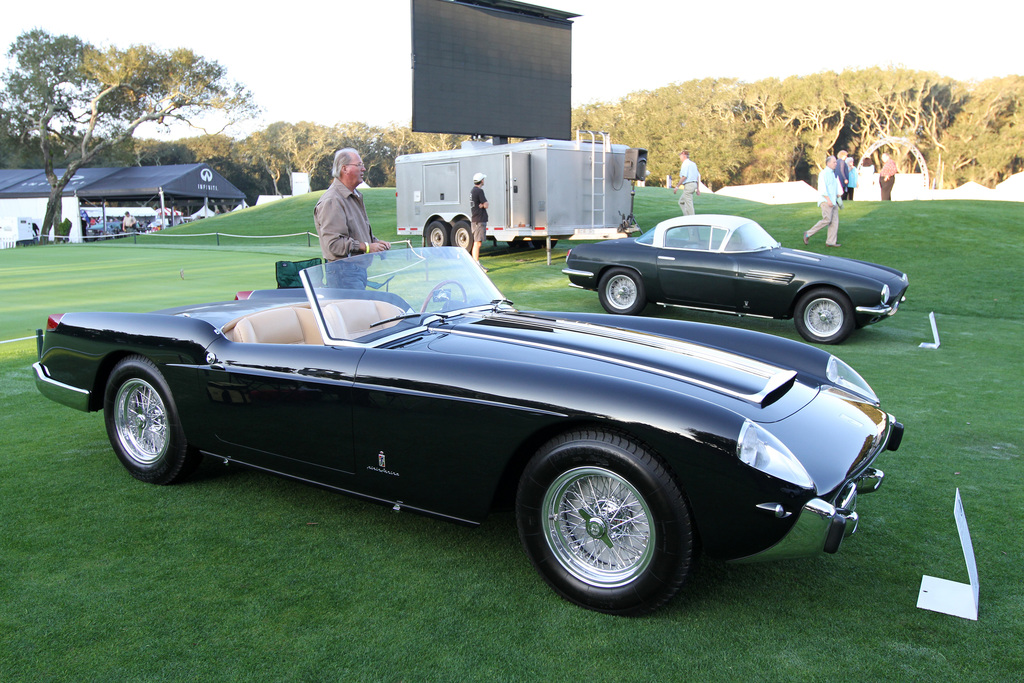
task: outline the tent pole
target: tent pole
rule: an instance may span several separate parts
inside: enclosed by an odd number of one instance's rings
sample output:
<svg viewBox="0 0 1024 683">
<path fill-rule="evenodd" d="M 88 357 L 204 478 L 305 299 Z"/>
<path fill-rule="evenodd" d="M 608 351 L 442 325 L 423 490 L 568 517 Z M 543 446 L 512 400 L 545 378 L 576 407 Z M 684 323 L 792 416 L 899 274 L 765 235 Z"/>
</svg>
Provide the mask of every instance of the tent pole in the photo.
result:
<svg viewBox="0 0 1024 683">
<path fill-rule="evenodd" d="M 165 203 L 164 195 L 162 187 L 158 188 L 160 198 L 161 216 L 161 230 L 165 229 L 165 218 L 166 214 Z"/>
</svg>

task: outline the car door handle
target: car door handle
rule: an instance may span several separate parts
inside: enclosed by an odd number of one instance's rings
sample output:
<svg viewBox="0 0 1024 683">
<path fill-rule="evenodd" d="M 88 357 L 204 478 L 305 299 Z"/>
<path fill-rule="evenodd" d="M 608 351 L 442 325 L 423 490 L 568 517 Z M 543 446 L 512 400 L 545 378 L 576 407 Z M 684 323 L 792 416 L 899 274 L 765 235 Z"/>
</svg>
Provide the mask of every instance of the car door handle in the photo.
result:
<svg viewBox="0 0 1024 683">
<path fill-rule="evenodd" d="M 659 260 L 674 261 L 675 261 L 675 257 L 659 255 L 658 258 Z"/>
</svg>

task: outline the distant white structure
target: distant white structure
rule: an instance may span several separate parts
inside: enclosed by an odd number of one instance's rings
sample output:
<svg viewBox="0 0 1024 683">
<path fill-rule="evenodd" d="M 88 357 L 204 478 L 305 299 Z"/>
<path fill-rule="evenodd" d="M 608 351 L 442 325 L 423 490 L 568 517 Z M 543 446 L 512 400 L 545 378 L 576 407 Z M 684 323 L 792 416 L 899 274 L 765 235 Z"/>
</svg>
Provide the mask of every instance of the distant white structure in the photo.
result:
<svg viewBox="0 0 1024 683">
<path fill-rule="evenodd" d="M 796 182 L 766 183 L 734 187 L 725 187 L 716 192 L 715 195 L 734 197 L 769 204 L 785 204 L 811 202 L 817 202 L 817 190 L 804 181 L 794 181 Z"/>
<path fill-rule="evenodd" d="M 292 195 L 295 196 L 310 192 L 310 181 L 308 173 L 300 172 L 291 172 L 291 179 Z"/>
<path fill-rule="evenodd" d="M 969 182 L 953 190 L 930 190 L 925 187 L 923 174 L 901 173 L 896 176 L 896 181 L 892 194 L 892 201 L 964 199 L 1024 202 L 1024 173 L 1018 173 L 997 186 L 994 190 L 973 182 Z M 804 181 L 781 183 L 770 183 L 720 188 L 715 195 L 734 197 L 767 204 L 787 204 L 807 202 L 817 202 L 817 190 Z M 880 191 L 877 181 L 877 175 L 863 174 L 858 178 L 858 186 L 855 191 L 854 201 L 880 201 Z"/>
</svg>

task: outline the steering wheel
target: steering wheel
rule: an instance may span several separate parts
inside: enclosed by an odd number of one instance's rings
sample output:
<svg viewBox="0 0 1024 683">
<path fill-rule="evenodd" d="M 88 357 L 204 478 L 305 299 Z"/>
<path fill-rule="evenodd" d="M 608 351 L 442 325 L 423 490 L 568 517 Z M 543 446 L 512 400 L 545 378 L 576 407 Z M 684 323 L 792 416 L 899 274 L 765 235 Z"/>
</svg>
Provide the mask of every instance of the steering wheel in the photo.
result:
<svg viewBox="0 0 1024 683">
<path fill-rule="evenodd" d="M 461 292 L 463 302 L 468 304 L 468 296 L 464 287 L 457 280 L 445 280 L 435 285 L 427 296 L 420 310 L 420 313 L 425 313 L 429 304 L 430 304 L 436 294 L 444 287 L 448 285 L 454 285 L 458 287 Z"/>
</svg>

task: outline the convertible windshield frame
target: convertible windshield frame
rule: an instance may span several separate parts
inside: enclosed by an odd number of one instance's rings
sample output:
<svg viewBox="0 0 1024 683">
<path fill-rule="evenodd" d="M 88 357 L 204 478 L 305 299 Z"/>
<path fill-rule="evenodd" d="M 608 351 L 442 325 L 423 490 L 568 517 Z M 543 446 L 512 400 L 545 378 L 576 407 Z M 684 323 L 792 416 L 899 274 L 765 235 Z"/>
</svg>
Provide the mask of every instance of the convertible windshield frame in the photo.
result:
<svg viewBox="0 0 1024 683">
<path fill-rule="evenodd" d="M 404 336 L 421 329 L 429 322 L 442 320 L 471 311 L 490 310 L 504 297 L 465 250 L 457 247 L 409 248 L 363 254 L 305 269 L 299 274 L 311 309 L 325 344 L 341 346 L 379 345 L 399 336 Z"/>
</svg>

